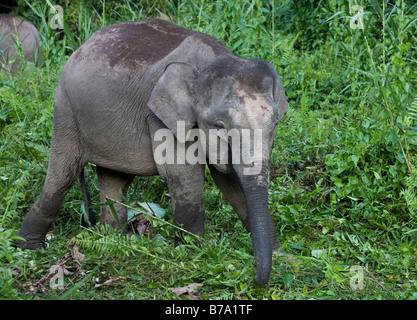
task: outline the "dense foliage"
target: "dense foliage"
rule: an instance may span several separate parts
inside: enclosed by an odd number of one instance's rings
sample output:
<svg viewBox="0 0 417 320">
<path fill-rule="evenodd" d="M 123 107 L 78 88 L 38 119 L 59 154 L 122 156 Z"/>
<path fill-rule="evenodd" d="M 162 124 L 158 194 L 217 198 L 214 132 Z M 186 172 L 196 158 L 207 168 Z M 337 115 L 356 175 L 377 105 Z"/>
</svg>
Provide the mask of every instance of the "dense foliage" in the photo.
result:
<svg viewBox="0 0 417 320">
<path fill-rule="evenodd" d="M 13 75 L 0 74 L 0 298 L 96 298 L 143 299 L 179 298 L 167 288 L 201 282 L 200 298 L 263 299 L 417 299 L 417 6 L 411 1 L 366 0 L 288 1 L 231 0 L 125 1 L 48 1 L 20 2 L 15 13 L 33 22 L 42 34 L 41 68 L 29 64 Z M 281 77 L 290 108 L 279 126 L 272 153 L 270 196 L 270 207 L 280 241 L 292 258 L 274 257 L 272 281 L 263 289 L 253 283 L 254 268 L 250 237 L 207 173 L 206 195 L 207 231 L 201 246 L 195 245 L 192 234 L 186 244 L 174 248 L 172 238 L 175 229 L 169 215 L 151 219 L 152 235 L 134 240 L 113 234 L 107 230 L 81 230 L 79 221 L 83 211 L 80 193 L 77 184 L 72 188 L 50 234 L 49 248 L 35 252 L 24 252 L 12 246 L 22 220 L 40 192 L 46 172 L 52 124 L 54 90 L 68 56 L 96 30 L 112 23 L 161 15 L 182 26 L 216 36 L 238 55 L 273 62 Z M 66 246 L 72 238 L 85 256 L 82 265 L 85 275 L 67 276 L 64 290 L 29 291 L 32 286 L 68 251 Z M 166 187 L 159 177 L 136 178 L 127 198 L 132 211 L 140 201 L 157 203 L 169 213 L 170 206 Z M 52 29 L 50 6 L 60 4 L 64 10 L 64 29 Z M 352 278 L 351 267 L 357 265 L 363 270 L 364 288 L 354 291 L 349 283 Z M 93 167 L 88 167 L 87 172 L 94 203 L 99 203 L 97 183 Z M 119 277 L 124 277 L 125 283 L 94 288 L 94 282 Z M 349 11 L 358 4 L 364 11 Z M 359 19 L 363 19 L 363 28 L 357 28 Z"/>
</svg>

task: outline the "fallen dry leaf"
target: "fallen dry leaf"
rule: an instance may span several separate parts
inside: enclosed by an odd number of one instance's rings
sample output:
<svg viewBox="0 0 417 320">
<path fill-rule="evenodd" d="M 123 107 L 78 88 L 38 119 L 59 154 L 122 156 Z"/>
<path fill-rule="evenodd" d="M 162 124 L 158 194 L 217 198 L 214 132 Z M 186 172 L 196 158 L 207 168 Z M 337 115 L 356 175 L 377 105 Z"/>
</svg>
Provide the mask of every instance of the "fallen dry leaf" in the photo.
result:
<svg viewBox="0 0 417 320">
<path fill-rule="evenodd" d="M 144 235 L 150 237 L 152 234 L 156 229 L 152 228 L 149 228 L 151 224 L 149 220 L 148 220 L 146 216 L 149 215 L 154 215 L 150 212 L 148 212 L 148 213 L 135 216 L 135 217 L 128 222 L 128 229 L 132 230 L 133 232 L 139 234 L 137 235 L 142 236 Z"/>
<path fill-rule="evenodd" d="M 63 256 L 52 266 L 48 269 L 48 273 L 39 280 L 34 284 L 30 283 L 32 282 L 25 283 L 25 286 L 29 286 L 29 290 L 24 294 L 30 294 L 35 293 L 39 291 L 45 292 L 51 290 L 51 282 L 55 278 L 64 276 L 72 276 L 72 280 L 80 276 L 85 276 L 85 272 L 86 271 L 82 270 L 81 262 L 84 258 L 83 254 L 79 252 L 79 248 L 74 242 L 70 241 L 67 246 L 68 249 L 72 249 L 73 252 L 68 252 Z"/>
<path fill-rule="evenodd" d="M 15 267 L 12 272 L 12 276 L 16 276 L 20 275 L 21 271 L 21 267 Z"/>
<path fill-rule="evenodd" d="M 100 284 L 100 283 L 95 284 L 94 288 L 98 288 L 104 286 L 112 284 L 112 283 L 120 280 L 120 281 L 124 282 L 126 279 L 126 277 L 121 276 L 117 276 L 119 277 L 111 278 L 103 283 Z"/>
<path fill-rule="evenodd" d="M 73 259 L 78 261 L 79 263 L 84 259 L 85 255 L 80 252 L 77 244 L 71 240 L 70 241 L 67 246 L 68 249 L 72 249 L 73 250 L 73 254 L 72 255 Z"/>
<path fill-rule="evenodd" d="M 170 288 L 167 289 L 174 293 L 185 298 L 195 300 L 199 300 L 200 298 L 200 292 L 197 292 L 198 288 L 202 286 L 202 284 L 194 283 L 184 287 Z"/>
</svg>

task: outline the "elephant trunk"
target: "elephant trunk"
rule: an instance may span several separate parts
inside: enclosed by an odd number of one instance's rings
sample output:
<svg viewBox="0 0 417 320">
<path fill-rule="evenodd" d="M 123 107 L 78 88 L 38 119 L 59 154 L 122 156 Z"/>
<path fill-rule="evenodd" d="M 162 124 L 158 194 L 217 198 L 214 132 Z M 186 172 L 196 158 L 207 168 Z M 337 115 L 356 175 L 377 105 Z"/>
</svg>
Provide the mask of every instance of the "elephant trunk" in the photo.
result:
<svg viewBox="0 0 417 320">
<path fill-rule="evenodd" d="M 268 206 L 268 184 L 266 178 L 259 176 L 249 176 L 243 179 L 242 184 L 246 200 L 248 210 L 249 224 L 252 240 L 253 250 L 256 266 L 256 275 L 255 280 L 261 287 L 269 281 L 272 263 L 272 253 L 270 219 L 270 214 Z"/>
</svg>

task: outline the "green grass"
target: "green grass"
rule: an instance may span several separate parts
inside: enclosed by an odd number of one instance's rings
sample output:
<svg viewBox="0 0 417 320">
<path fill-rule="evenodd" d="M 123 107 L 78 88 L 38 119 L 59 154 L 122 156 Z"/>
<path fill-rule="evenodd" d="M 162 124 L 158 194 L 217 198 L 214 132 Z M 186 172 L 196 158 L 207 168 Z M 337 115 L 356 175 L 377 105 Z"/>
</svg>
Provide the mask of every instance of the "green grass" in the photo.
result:
<svg viewBox="0 0 417 320">
<path fill-rule="evenodd" d="M 65 29 L 56 31 L 49 27 L 49 6 L 42 3 L 21 1 L 19 14 L 34 22 L 42 35 L 41 67 L 26 66 L 11 77 L 0 73 L 0 262 L 0 297 L 13 299 L 182 299 L 168 289 L 200 282 L 200 299 L 417 299 L 417 186 L 416 173 L 417 33 L 416 8 L 411 1 L 359 1 L 365 12 L 363 30 L 349 28 L 349 1 L 226 1 L 182 0 L 176 4 L 166 1 L 115 2 L 109 1 L 74 1 L 70 6 L 63 2 Z M 189 235 L 185 244 L 175 247 L 172 240 L 176 230 L 172 225 L 168 190 L 159 177 L 136 178 L 128 194 L 128 204 L 137 208 L 137 202 L 156 202 L 168 213 L 163 219 L 152 219 L 153 235 L 132 241 L 108 231 L 95 232 L 81 229 L 82 202 L 78 185 L 72 188 L 52 229 L 48 248 L 34 252 L 22 251 L 12 245 L 23 218 L 39 194 L 46 174 L 53 115 L 53 97 L 55 88 L 68 56 L 96 30 L 108 24 L 158 15 L 162 12 L 177 24 L 218 37 L 238 55 L 272 61 L 280 75 L 289 101 L 289 109 L 279 126 L 271 156 L 270 208 L 281 244 L 292 257 L 274 257 L 271 279 L 266 287 L 260 289 L 254 282 L 255 269 L 250 236 L 207 173 L 206 186 L 206 235 L 197 245 L 194 236 Z M 77 240 L 82 254 L 81 271 L 65 275 L 64 288 L 51 290 L 46 281 L 45 292 L 28 293 L 69 250 L 66 244 Z M 365 283 L 362 290 L 352 290 L 350 282 L 357 274 L 350 272 L 352 266 L 361 266 Z M 94 203 L 99 203 L 98 184 L 93 168 L 88 166 L 87 177 Z M 125 277 L 101 288 L 94 285 L 116 277 Z M 70 271 L 76 269 L 76 261 L 67 262 Z"/>
</svg>

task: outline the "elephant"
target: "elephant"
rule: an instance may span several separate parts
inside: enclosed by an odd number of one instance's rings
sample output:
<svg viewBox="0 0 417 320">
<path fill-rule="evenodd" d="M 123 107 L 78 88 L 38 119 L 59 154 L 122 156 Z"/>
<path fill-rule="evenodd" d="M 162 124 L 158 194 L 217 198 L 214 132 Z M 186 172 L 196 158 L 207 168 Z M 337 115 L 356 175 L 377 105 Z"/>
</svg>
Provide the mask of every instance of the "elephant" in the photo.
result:
<svg viewBox="0 0 417 320">
<path fill-rule="evenodd" d="M 205 170 L 207 165 L 215 183 L 251 234 L 256 268 L 255 282 L 263 286 L 269 281 L 272 265 L 272 252 L 280 247 L 268 205 L 270 153 L 278 123 L 286 112 L 288 105 L 280 79 L 272 64 L 253 59 L 244 59 L 235 55 L 219 40 L 212 36 L 187 29 L 161 19 L 146 19 L 140 21 L 119 23 L 105 27 L 93 33 L 90 38 L 71 55 L 65 66 L 55 92 L 54 117 L 49 163 L 46 178 L 41 194 L 26 216 L 18 235 L 26 240 L 19 243 L 22 248 L 37 249 L 44 246 L 44 238 L 60 208 L 69 189 L 80 176 L 84 182 L 83 169 L 88 162 L 95 165 L 99 183 L 101 202 L 108 197 L 123 203 L 127 189 L 135 176 L 161 176 L 170 192 L 174 224 L 203 238 L 205 218 L 204 199 Z M 231 162 L 232 147 L 243 143 L 244 130 L 249 130 L 249 136 L 258 136 L 257 143 L 260 151 L 251 163 L 242 163 L 238 156 Z M 100 224 L 106 223 L 119 228 L 127 223 L 127 208 L 117 202 L 114 206 L 118 219 L 110 212 L 109 206 L 100 206 Z M 195 148 L 199 137 L 189 138 L 194 129 L 201 136 L 209 137 L 213 130 L 218 133 L 216 143 L 200 145 L 201 149 Z M 192 157 L 179 159 L 184 152 L 194 154 L 195 149 L 214 161 L 191 161 Z M 171 151 L 166 149 L 165 156 L 169 161 L 161 161 L 162 156 L 155 157 L 163 145 L 174 141 Z M 220 140 L 230 148 L 223 152 L 223 163 L 218 161 L 221 154 L 216 148 Z M 243 136 L 241 142 L 221 135 L 232 131 Z M 250 172 L 256 161 L 256 172 Z"/>
<path fill-rule="evenodd" d="M 22 19 L 22 18 L 6 14 L 0 14 L 0 65 L 3 65 L 10 70 L 13 71 L 17 70 L 19 66 L 19 57 L 17 57 L 15 61 L 13 61 L 16 56 L 16 44 L 22 44 L 22 53 L 26 61 L 34 62 L 38 67 L 40 63 L 40 36 L 36 27 L 31 23 Z"/>
</svg>

